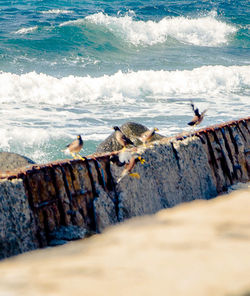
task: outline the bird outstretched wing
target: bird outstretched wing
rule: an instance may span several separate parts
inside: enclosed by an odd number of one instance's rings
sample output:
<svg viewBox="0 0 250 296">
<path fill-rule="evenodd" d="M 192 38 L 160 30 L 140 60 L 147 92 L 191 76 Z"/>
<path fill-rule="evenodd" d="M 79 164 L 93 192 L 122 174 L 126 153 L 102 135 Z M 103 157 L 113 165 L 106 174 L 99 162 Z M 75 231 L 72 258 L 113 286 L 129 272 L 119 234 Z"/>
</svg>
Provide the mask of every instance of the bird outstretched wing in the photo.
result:
<svg viewBox="0 0 250 296">
<path fill-rule="evenodd" d="M 199 110 L 197 107 L 196 109 L 192 101 L 191 102 L 190 104 L 195 115 L 199 117 L 200 115 Z"/>
<path fill-rule="evenodd" d="M 127 144 L 130 144 L 134 146 L 134 143 L 127 137 L 126 137 L 123 133 L 122 138 Z"/>
</svg>

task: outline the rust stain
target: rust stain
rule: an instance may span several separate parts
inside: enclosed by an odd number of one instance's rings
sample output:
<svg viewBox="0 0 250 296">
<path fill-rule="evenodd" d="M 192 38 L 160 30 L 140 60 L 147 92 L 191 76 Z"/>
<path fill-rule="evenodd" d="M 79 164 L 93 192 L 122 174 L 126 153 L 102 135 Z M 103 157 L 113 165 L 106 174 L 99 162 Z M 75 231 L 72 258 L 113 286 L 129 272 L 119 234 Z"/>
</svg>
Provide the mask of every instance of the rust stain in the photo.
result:
<svg viewBox="0 0 250 296">
<path fill-rule="evenodd" d="M 222 192 L 226 190 L 227 179 L 226 179 L 224 174 L 223 171 L 223 165 L 221 152 L 221 148 L 217 141 L 216 140 L 215 132 L 213 131 L 211 132 L 206 134 L 207 136 L 207 140 L 209 144 L 210 150 L 210 155 L 214 157 L 213 158 L 212 162 L 214 166 L 214 171 L 216 178 L 217 182 L 217 192 Z"/>
<path fill-rule="evenodd" d="M 60 217 L 61 225 L 66 225 L 66 226 L 71 224 L 71 216 L 67 214 L 70 209 L 70 203 L 65 187 L 64 183 L 64 179 L 62 171 L 60 167 L 61 166 L 54 166 L 54 178 L 55 186 L 57 194 L 58 200 L 58 209 L 60 213 Z"/>
<path fill-rule="evenodd" d="M 219 144 L 221 151 L 220 149 L 221 157 L 221 165 L 222 169 L 226 176 L 228 180 L 227 179 L 227 184 L 228 186 L 233 184 L 233 177 L 232 179 L 233 171 L 233 166 L 229 156 L 228 157 L 228 152 L 226 148 L 226 145 L 224 140 L 223 135 L 221 132 L 223 128 L 222 129 L 218 129 L 214 134 L 216 142 Z"/>
<path fill-rule="evenodd" d="M 203 132 L 199 134 L 199 137 L 203 145 L 203 147 L 207 155 L 208 161 L 211 171 L 212 177 L 214 181 L 214 185 L 215 184 L 217 183 L 216 179 L 216 175 L 215 173 L 217 165 L 217 164 L 211 144 L 208 138 L 206 133 Z"/>
<path fill-rule="evenodd" d="M 241 174 L 240 179 L 243 182 L 245 182 L 249 180 L 249 171 L 246 157 L 245 152 L 245 148 L 244 144 L 245 142 L 243 138 L 239 132 L 237 125 L 231 127 L 231 131 L 232 137 L 236 147 L 237 147 L 237 155 L 236 153 L 237 160 L 238 166 L 239 164 Z"/>
<path fill-rule="evenodd" d="M 240 178 L 240 174 L 239 170 L 240 168 L 237 160 L 236 153 L 235 145 L 232 140 L 232 138 L 230 132 L 230 127 L 226 127 L 221 131 L 224 138 L 227 151 L 233 167 L 233 173 L 232 175 L 233 179 L 238 181 Z"/>
</svg>

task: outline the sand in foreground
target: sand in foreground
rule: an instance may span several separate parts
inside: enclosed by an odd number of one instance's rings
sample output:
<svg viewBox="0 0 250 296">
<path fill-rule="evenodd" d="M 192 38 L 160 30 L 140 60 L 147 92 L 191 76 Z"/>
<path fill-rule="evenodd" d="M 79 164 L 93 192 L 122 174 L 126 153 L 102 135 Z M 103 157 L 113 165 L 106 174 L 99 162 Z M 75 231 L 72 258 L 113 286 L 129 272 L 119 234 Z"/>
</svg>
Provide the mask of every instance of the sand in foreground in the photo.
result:
<svg viewBox="0 0 250 296">
<path fill-rule="evenodd" d="M 208 295 L 247 295 L 250 291 L 250 189 L 247 185 L 244 189 L 235 191 L 227 195 L 208 201 L 199 200 L 178 206 L 172 209 L 163 210 L 152 216 L 132 219 L 125 223 L 110 228 L 104 233 L 86 240 L 76 241 L 60 247 L 39 250 L 5 260 L 0 263 L 0 295 L 8 296 L 21 295 L 110 295 Z"/>
</svg>

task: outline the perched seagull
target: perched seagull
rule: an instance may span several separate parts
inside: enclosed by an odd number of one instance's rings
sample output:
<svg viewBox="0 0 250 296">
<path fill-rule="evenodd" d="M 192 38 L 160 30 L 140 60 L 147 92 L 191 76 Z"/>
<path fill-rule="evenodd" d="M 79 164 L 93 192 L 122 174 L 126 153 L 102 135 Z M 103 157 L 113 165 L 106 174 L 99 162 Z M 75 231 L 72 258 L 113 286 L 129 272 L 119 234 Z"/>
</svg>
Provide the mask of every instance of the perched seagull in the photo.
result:
<svg viewBox="0 0 250 296">
<path fill-rule="evenodd" d="M 150 141 L 157 130 L 158 132 L 159 130 L 158 128 L 154 128 L 152 129 L 147 131 L 141 134 L 140 138 L 139 138 L 142 142 L 145 147 L 146 145 L 146 143 L 150 142 Z"/>
<path fill-rule="evenodd" d="M 84 144 L 82 139 L 80 135 L 78 135 L 76 140 L 71 143 L 67 145 L 65 150 L 62 150 L 63 152 L 67 154 L 71 154 L 74 158 L 78 158 L 77 157 L 83 160 L 85 159 L 83 158 L 82 157 L 79 153 L 83 146 L 83 144 Z"/>
<path fill-rule="evenodd" d="M 120 145 L 124 147 L 122 148 L 125 149 L 127 145 L 131 145 L 135 146 L 133 142 L 127 137 L 125 136 L 118 126 L 114 126 L 113 128 L 115 131 L 115 138 Z"/>
<path fill-rule="evenodd" d="M 204 117 L 207 110 L 207 109 L 202 112 L 200 115 L 199 110 L 199 109 L 194 107 L 194 105 L 192 101 L 191 102 L 191 106 L 194 113 L 195 114 L 191 121 L 187 124 L 191 126 L 195 126 L 199 124 L 200 124 Z"/>
<path fill-rule="evenodd" d="M 116 163 L 119 166 L 124 166 L 124 170 L 122 172 L 120 177 L 118 178 L 117 183 L 118 183 L 127 175 L 131 176 L 131 177 L 139 179 L 140 177 L 141 176 L 137 173 L 136 172 L 134 173 L 131 172 L 137 162 L 140 161 L 143 165 L 145 161 L 138 153 L 133 152 L 126 150 L 128 151 L 123 151 L 118 154 L 119 155 L 114 155 L 111 157 L 111 161 Z"/>
</svg>

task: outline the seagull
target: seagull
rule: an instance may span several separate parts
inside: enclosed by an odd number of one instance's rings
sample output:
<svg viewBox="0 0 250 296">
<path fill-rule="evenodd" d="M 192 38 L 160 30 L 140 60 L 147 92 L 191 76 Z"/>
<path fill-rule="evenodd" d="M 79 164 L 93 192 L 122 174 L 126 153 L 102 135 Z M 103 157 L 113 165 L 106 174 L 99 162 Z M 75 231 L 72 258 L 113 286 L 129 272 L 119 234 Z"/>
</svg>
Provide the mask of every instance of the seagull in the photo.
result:
<svg viewBox="0 0 250 296">
<path fill-rule="evenodd" d="M 125 149 L 127 145 L 131 145 L 135 146 L 133 142 L 127 137 L 125 136 L 118 126 L 114 126 L 113 128 L 115 131 L 115 138 L 120 145 L 124 147 L 122 148 Z"/>
<path fill-rule="evenodd" d="M 158 128 L 154 128 L 152 129 L 147 131 L 141 134 L 140 138 L 139 138 L 142 142 L 145 147 L 146 145 L 146 143 L 150 142 L 150 141 L 157 130 L 158 132 L 159 130 Z"/>
<path fill-rule="evenodd" d="M 66 146 L 66 149 L 62 150 L 65 154 L 70 154 L 74 157 L 72 158 L 77 158 L 77 157 L 83 160 L 85 159 L 79 154 L 79 153 L 82 148 L 84 143 L 81 137 L 81 135 L 78 135 L 76 140 L 75 140 L 71 143 Z"/>
<path fill-rule="evenodd" d="M 204 117 L 207 110 L 207 109 L 205 110 L 201 113 L 199 113 L 199 109 L 194 107 L 194 105 L 192 101 L 191 102 L 191 106 L 194 113 L 195 114 L 191 121 L 187 124 L 191 126 L 195 126 L 199 124 L 200 124 Z"/>
</svg>

